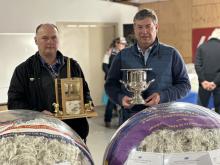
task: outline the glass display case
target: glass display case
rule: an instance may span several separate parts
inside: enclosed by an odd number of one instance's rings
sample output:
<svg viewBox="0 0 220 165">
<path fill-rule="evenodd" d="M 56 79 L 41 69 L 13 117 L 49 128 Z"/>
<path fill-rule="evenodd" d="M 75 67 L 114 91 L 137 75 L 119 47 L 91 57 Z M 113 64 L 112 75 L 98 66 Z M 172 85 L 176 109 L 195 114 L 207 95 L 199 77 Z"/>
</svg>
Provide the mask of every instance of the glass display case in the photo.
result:
<svg viewBox="0 0 220 165">
<path fill-rule="evenodd" d="M 190 165 L 214 165 L 220 162 L 220 115 L 211 110 L 194 104 L 178 102 L 174 102 L 172 103 L 160 104 L 156 106 L 150 107 L 138 113 L 129 119 L 116 131 L 107 147 L 104 155 L 103 164 L 106 165 L 170 165 Z"/>
<path fill-rule="evenodd" d="M 91 155 L 88 149 L 84 143 L 81 139 L 70 127 L 60 120 L 56 118 L 39 112 L 27 110 L 12 110 L 8 111 L 4 111 L 0 112 L 0 161 L 2 165 L 68 165 L 94 165 Z"/>
</svg>

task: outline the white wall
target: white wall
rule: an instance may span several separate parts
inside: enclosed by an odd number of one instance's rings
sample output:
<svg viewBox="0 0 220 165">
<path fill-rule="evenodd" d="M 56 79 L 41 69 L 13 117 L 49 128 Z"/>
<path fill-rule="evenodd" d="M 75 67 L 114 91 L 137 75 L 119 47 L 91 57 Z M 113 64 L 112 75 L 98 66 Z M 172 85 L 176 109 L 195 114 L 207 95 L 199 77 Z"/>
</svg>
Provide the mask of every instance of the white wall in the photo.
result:
<svg viewBox="0 0 220 165">
<path fill-rule="evenodd" d="M 37 47 L 34 42 L 34 33 L 0 33 L 0 103 L 6 103 L 7 101 L 7 93 L 9 85 L 10 80 L 12 76 L 14 70 L 17 65 L 24 61 L 37 50 Z"/>
<path fill-rule="evenodd" d="M 32 33 L 38 24 L 47 22 L 54 23 L 61 21 L 80 22 L 114 22 L 118 23 L 119 27 L 119 35 L 123 35 L 122 28 L 122 24 L 128 23 L 132 23 L 133 16 L 137 12 L 138 8 L 136 7 L 107 1 L 97 0 L 0 0 L 0 21 L 1 19 L 0 33 L 8 32 L 9 33 L 13 32 L 20 33 Z"/>
<path fill-rule="evenodd" d="M 2 61 L 0 67 L 0 103 L 7 101 L 7 91 L 12 73 L 17 65 L 33 54 L 37 50 L 32 38 L 34 34 L 36 26 L 42 23 L 48 22 L 56 24 L 56 22 L 93 22 L 118 23 L 118 32 L 119 36 L 123 36 L 122 24 L 132 23 L 133 17 L 139 8 L 131 6 L 99 0 L 0 0 L 0 18 L 1 22 L 0 31 L 0 60 Z M 4 60 L 7 55 L 7 62 Z M 9 63 L 8 59 L 14 62 Z M 31 40 L 34 44 L 29 44 Z"/>
</svg>

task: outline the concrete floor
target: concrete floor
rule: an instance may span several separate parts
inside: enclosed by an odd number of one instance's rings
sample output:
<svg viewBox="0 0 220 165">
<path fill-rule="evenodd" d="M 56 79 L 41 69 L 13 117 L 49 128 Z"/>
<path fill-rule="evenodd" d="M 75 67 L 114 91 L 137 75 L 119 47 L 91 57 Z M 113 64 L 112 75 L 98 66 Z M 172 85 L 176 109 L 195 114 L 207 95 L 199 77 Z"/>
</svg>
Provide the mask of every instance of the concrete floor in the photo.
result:
<svg viewBox="0 0 220 165">
<path fill-rule="evenodd" d="M 118 117 L 114 116 L 111 123 L 111 127 L 110 128 L 106 128 L 104 124 L 104 114 L 105 108 L 103 107 L 97 107 L 96 110 L 98 114 L 98 117 L 96 117 L 88 119 L 90 127 L 90 130 L 89 135 L 87 139 L 87 145 L 92 155 L 95 165 L 102 165 L 102 163 L 106 146 L 107 146 L 110 141 L 111 138 L 117 129 L 118 127 Z"/>
</svg>

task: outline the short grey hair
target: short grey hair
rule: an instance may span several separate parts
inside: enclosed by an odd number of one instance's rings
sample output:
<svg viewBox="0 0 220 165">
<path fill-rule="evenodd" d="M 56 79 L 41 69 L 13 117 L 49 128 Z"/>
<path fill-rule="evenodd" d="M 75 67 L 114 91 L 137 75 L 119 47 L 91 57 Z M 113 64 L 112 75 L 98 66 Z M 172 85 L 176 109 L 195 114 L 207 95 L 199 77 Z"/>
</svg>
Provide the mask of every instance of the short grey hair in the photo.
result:
<svg viewBox="0 0 220 165">
<path fill-rule="evenodd" d="M 56 25 L 49 23 L 43 23 L 45 24 L 41 24 L 37 26 L 36 31 L 36 35 L 38 33 L 39 29 L 43 26 L 47 26 L 48 25 L 55 28 L 58 32 L 59 31 Z"/>
<path fill-rule="evenodd" d="M 142 20 L 148 17 L 152 19 L 155 24 L 158 24 L 158 18 L 155 11 L 151 9 L 143 9 L 139 11 L 138 11 L 134 17 L 133 22 L 135 22 L 137 20 Z"/>
</svg>

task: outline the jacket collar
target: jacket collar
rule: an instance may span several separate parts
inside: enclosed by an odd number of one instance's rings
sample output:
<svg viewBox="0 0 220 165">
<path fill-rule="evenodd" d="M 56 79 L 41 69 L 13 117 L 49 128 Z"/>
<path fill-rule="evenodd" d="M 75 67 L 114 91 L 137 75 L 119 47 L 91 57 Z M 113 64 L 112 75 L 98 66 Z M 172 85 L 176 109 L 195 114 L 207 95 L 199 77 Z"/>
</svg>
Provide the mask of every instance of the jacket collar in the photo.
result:
<svg viewBox="0 0 220 165">
<path fill-rule="evenodd" d="M 160 43 L 158 38 L 156 38 L 156 40 L 154 42 L 150 51 L 150 54 L 155 55 L 159 54 L 155 52 L 158 52 L 159 48 L 159 45 Z M 136 42 L 131 48 L 134 54 L 138 56 L 142 55 L 141 54 L 139 50 L 138 51 L 138 46 Z"/>
<path fill-rule="evenodd" d="M 57 61 L 56 63 L 60 63 L 62 67 L 63 64 L 64 66 L 64 57 L 62 53 L 58 50 L 56 55 Z M 41 64 L 42 64 L 44 67 L 46 63 L 45 62 L 41 56 L 40 56 L 39 52 L 40 51 L 36 52 L 36 55 L 38 59 L 39 59 Z"/>
</svg>

